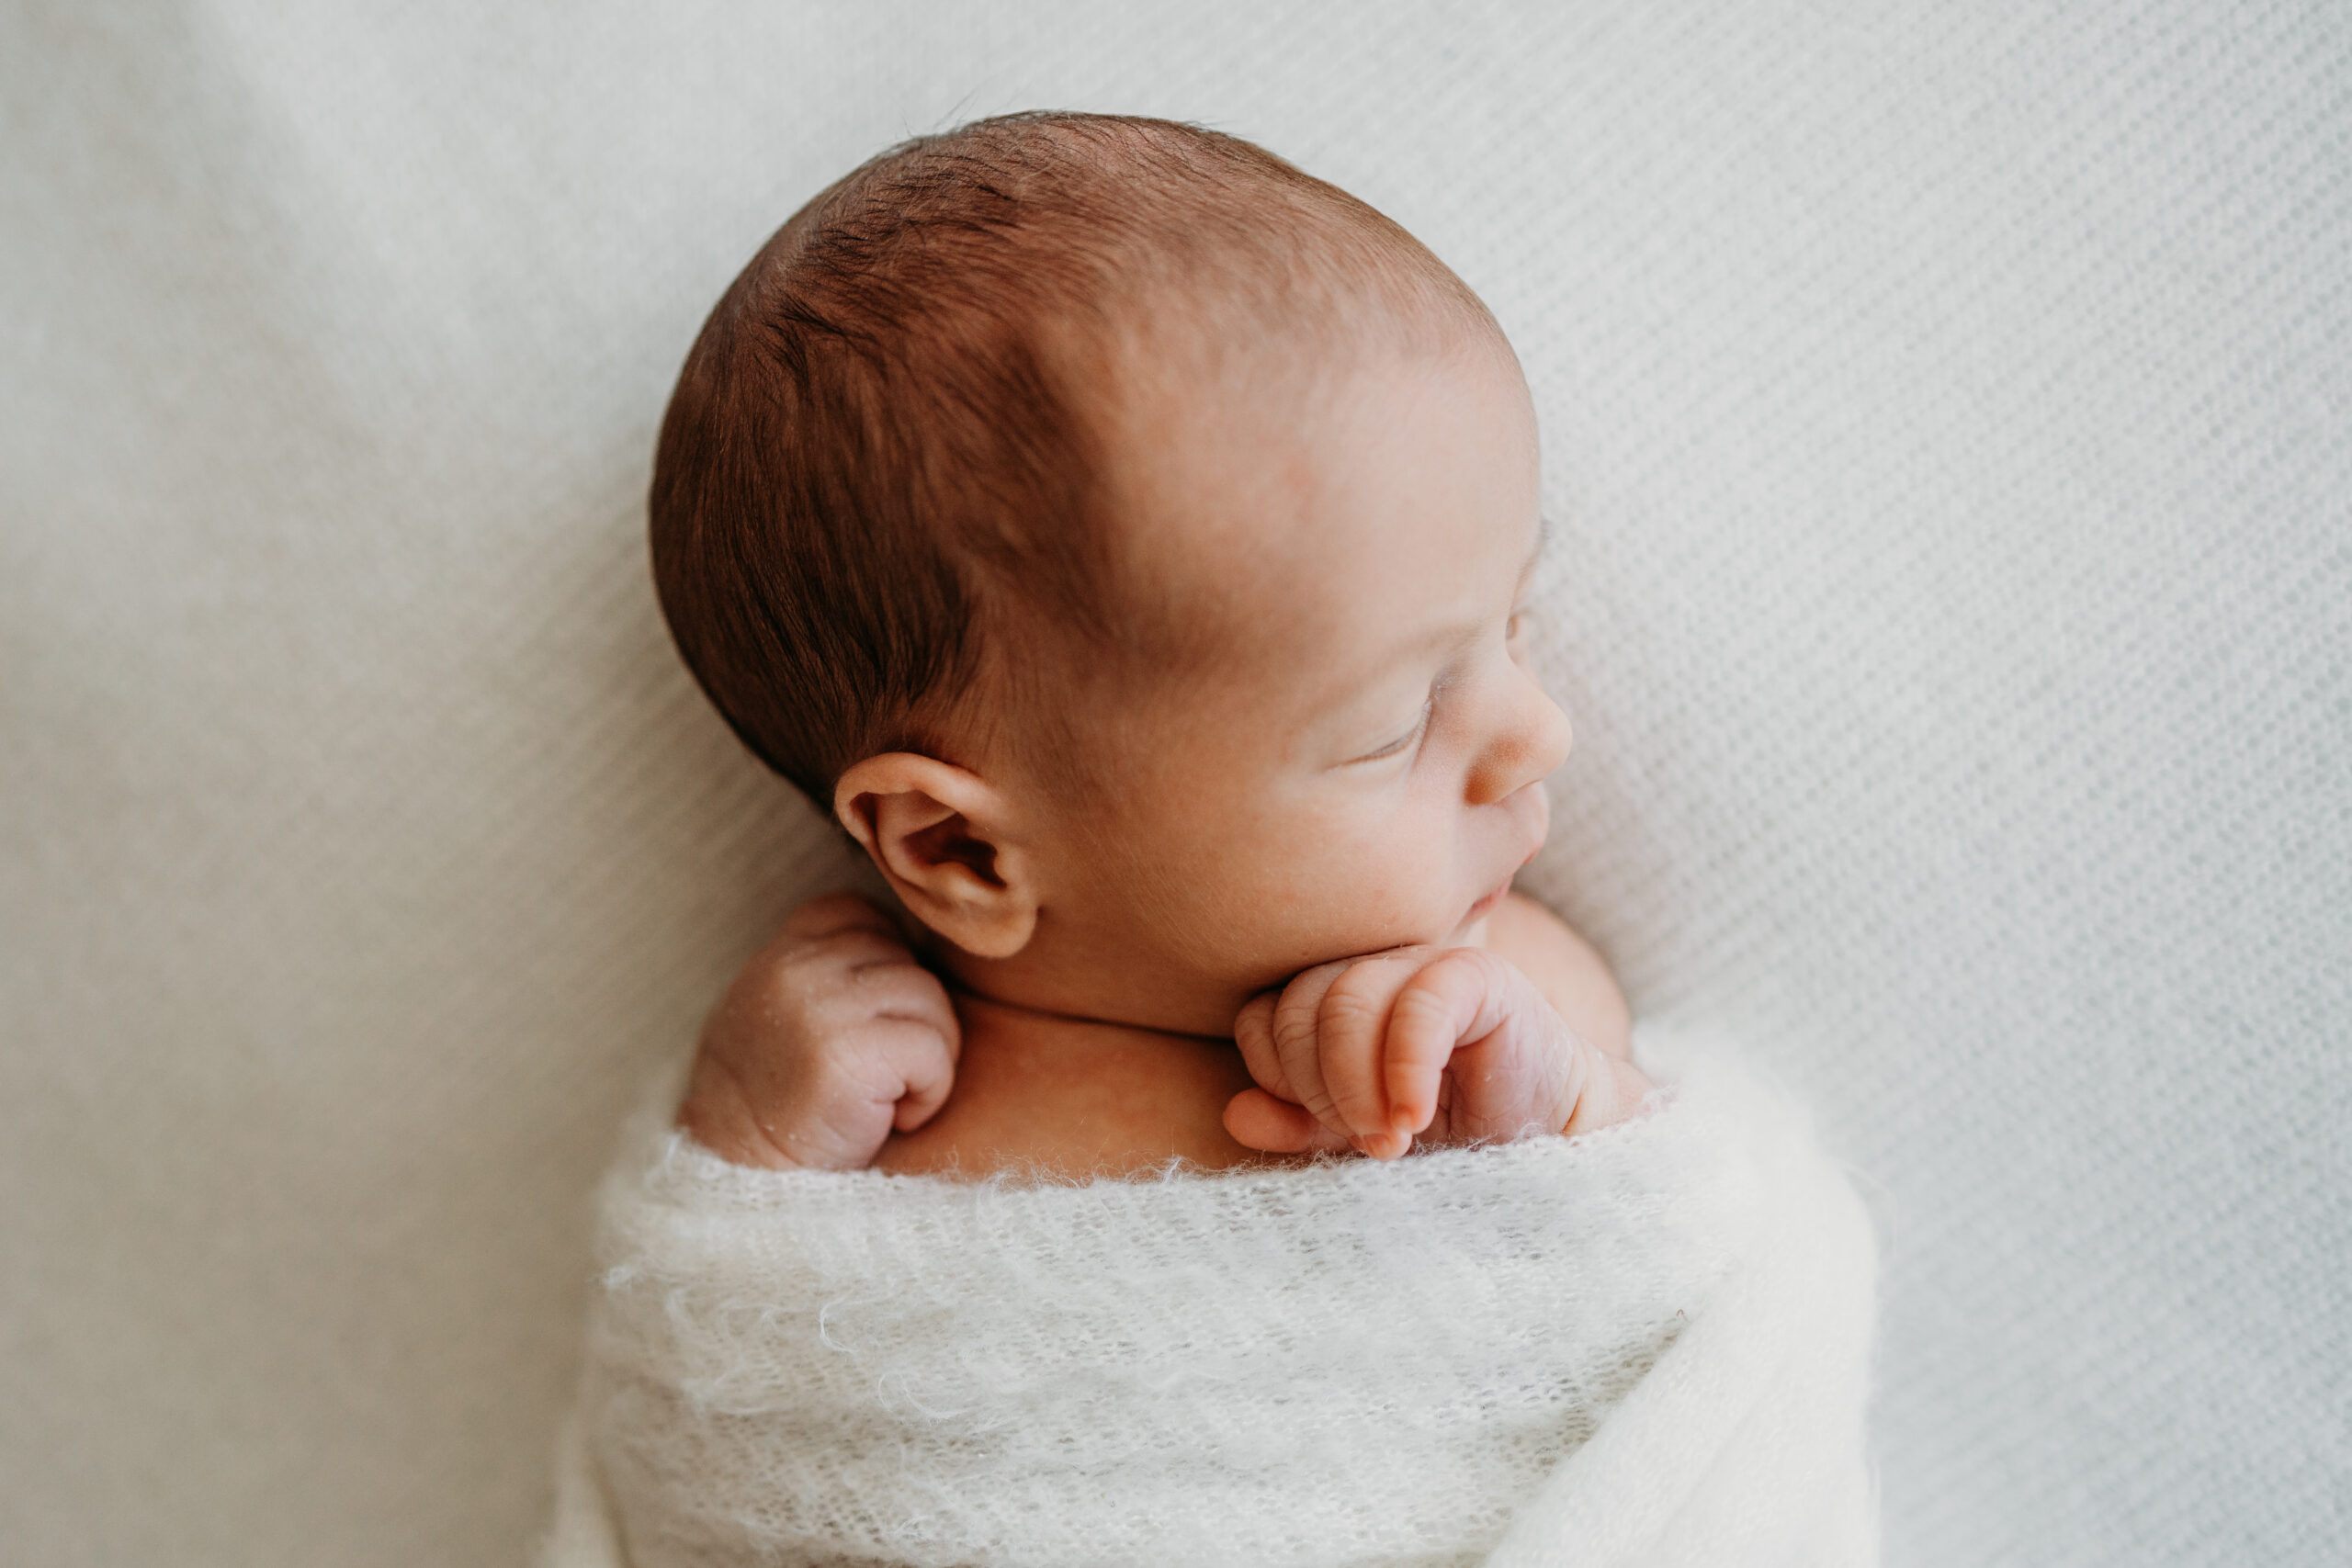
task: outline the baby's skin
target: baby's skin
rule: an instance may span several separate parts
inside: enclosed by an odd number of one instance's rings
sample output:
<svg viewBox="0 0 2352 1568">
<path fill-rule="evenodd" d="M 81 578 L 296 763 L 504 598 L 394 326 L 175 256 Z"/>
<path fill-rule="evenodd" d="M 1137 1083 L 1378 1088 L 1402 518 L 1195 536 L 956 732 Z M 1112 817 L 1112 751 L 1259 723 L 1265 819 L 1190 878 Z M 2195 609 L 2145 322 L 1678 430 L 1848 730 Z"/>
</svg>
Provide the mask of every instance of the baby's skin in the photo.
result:
<svg viewBox="0 0 2352 1568">
<path fill-rule="evenodd" d="M 1568 724 L 1527 662 L 1523 599 L 1540 546 L 1533 416 L 1519 367 L 1498 338 L 1469 333 L 1438 345 L 1367 341 L 1330 358 L 1180 337 L 1141 342 L 1102 399 L 1107 493 L 1132 604 L 1166 606 L 1193 649 L 1163 669 L 1120 671 L 1114 660 L 1023 672 L 987 694 L 992 707 L 947 754 L 888 751 L 850 765 L 834 788 L 835 818 L 863 845 L 912 923 L 906 933 L 861 899 L 818 899 L 747 966 L 708 1023 L 679 1122 L 714 1151 L 747 1164 L 979 1175 L 1022 1168 L 1066 1175 L 1127 1172 L 1182 1157 L 1213 1168 L 1331 1151 L 1392 1158 L 1417 1145 L 1581 1133 L 1634 1114 L 1650 1086 L 1627 1059 L 1625 1006 L 1599 955 L 1555 918 L 1509 890 L 1549 828 L 1544 781 L 1567 756 Z"/>
<path fill-rule="evenodd" d="M 889 916 L 856 895 L 839 894 L 804 905 L 739 976 L 706 1026 L 680 1121 L 699 1141 L 736 1164 L 972 1175 L 1012 1168 L 1068 1176 L 1131 1174 L 1178 1158 L 1215 1170 L 1315 1152 L 1401 1153 L 1407 1147 L 1589 1130 L 1629 1115 L 1648 1087 L 1627 1059 L 1627 1013 L 1615 982 L 1592 949 L 1539 905 L 1513 893 L 1483 919 L 1473 946 L 1403 949 L 1320 966 L 1245 1006 L 1231 1040 L 1184 1035 L 1043 1014 L 951 993 L 912 953 Z"/>
</svg>

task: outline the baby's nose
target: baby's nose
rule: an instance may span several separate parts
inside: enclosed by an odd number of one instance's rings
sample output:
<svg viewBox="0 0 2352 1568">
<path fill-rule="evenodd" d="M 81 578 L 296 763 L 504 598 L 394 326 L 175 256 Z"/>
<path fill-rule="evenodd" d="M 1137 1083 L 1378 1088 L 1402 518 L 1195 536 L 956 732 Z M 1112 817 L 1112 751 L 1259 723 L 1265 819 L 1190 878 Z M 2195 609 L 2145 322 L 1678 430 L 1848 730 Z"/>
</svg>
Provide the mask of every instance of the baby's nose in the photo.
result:
<svg viewBox="0 0 2352 1568">
<path fill-rule="evenodd" d="M 1555 773 L 1567 757 L 1574 738 L 1566 714 L 1531 677 L 1521 675 L 1522 685 L 1504 722 L 1472 768 L 1467 796 L 1473 805 L 1491 804 Z"/>
</svg>

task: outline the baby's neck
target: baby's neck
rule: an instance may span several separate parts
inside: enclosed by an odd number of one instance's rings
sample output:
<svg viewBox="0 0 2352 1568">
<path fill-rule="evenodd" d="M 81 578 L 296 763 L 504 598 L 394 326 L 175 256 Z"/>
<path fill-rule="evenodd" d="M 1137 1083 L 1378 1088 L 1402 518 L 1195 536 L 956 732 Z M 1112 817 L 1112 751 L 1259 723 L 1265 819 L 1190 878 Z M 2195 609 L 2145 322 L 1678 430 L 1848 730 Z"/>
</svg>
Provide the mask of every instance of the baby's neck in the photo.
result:
<svg viewBox="0 0 2352 1568">
<path fill-rule="evenodd" d="M 1033 1005 L 1009 998 L 982 992 L 959 974 L 948 972 L 949 993 L 960 1004 L 968 1003 L 1005 1016 L 1009 1020 L 1033 1021 L 1041 1025 L 1059 1023 L 1171 1036 L 1219 1044 L 1231 1043 L 1232 1032 L 1200 1032 L 1166 1029 L 1130 1018 L 1103 1017 Z"/>
<path fill-rule="evenodd" d="M 1102 960 L 1089 954 L 1032 948 L 1005 960 L 978 957 L 935 939 L 924 953 L 925 959 L 947 982 L 951 990 L 986 1004 L 1041 1018 L 1229 1043 L 1235 1018 L 1251 991 L 1192 976 L 1171 976 L 1148 973 L 1135 964 Z"/>
<path fill-rule="evenodd" d="M 1035 943 L 1009 959 L 981 959 L 933 937 L 923 950 L 926 962 L 945 978 L 953 990 L 990 1004 L 1054 1019 L 1220 1041 L 1231 1040 L 1234 1019 L 1254 993 L 1287 981 L 1290 971 L 1262 976 L 1257 983 L 1224 981 L 1200 975 L 1156 973 L 1136 964 L 1092 953 L 1072 944 Z M 1491 916 L 1484 916 L 1438 946 L 1487 947 Z M 1361 954 L 1332 952 L 1321 961 Z"/>
</svg>

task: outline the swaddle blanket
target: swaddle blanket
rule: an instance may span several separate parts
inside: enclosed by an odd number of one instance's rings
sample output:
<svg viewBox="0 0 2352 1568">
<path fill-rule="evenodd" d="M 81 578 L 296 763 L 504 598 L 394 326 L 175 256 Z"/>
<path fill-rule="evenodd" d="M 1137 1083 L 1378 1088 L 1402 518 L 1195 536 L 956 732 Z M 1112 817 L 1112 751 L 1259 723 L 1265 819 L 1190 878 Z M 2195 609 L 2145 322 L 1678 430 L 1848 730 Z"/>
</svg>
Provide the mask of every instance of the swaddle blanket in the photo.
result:
<svg viewBox="0 0 2352 1568">
<path fill-rule="evenodd" d="M 548 1558 L 562 1568 L 722 1564 L 1745 1564 L 1870 1562 L 1876 1544 L 1861 1435 L 1874 1256 L 1867 1218 L 1794 1110 L 1718 1054 L 1643 1039 L 1643 1059 L 1672 1087 L 1648 1116 L 1592 1135 L 1275 1170 L 1043 1185 L 733 1168 L 647 1114 L 603 1193 L 602 1273 Z"/>
</svg>

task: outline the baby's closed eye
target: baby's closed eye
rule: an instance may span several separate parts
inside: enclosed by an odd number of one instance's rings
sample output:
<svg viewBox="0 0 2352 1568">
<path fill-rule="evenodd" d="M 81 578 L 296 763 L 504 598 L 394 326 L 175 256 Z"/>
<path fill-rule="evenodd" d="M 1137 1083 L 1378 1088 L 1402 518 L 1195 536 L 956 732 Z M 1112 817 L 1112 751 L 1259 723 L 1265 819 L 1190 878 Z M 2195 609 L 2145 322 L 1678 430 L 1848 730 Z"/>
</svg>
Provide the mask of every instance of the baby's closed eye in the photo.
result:
<svg viewBox="0 0 2352 1568">
<path fill-rule="evenodd" d="M 1372 750 L 1351 759 L 1346 765 L 1381 761 L 1399 755 L 1414 746 L 1426 732 L 1434 705 L 1434 692 L 1424 702 L 1410 728 L 1401 735 Z"/>
</svg>

